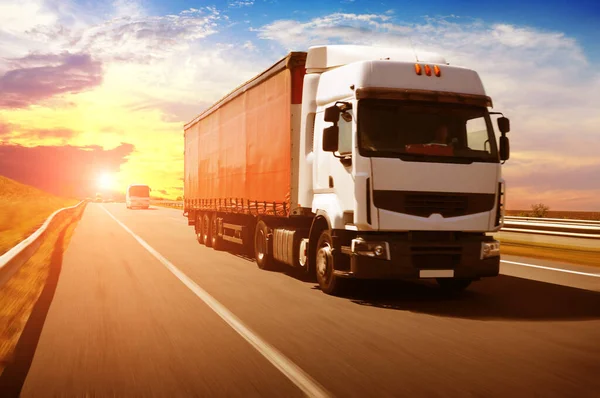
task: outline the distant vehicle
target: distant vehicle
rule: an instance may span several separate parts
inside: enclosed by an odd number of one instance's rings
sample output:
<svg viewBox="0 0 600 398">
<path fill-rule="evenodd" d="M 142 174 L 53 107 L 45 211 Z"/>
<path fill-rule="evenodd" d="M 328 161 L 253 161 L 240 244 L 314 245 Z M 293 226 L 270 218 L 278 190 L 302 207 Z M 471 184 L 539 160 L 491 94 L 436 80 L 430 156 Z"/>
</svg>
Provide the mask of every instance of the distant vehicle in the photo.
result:
<svg viewBox="0 0 600 398">
<path fill-rule="evenodd" d="M 128 209 L 139 208 L 148 209 L 150 204 L 150 189 L 148 185 L 142 184 L 132 184 L 127 188 L 126 195 L 126 206 Z"/>
<path fill-rule="evenodd" d="M 184 213 L 195 230 L 199 242 L 218 249 L 226 241 L 238 244 L 254 255 L 259 268 L 268 269 L 281 262 L 315 277 L 324 293 L 337 295 L 348 279 L 435 279 L 444 290 L 457 292 L 467 288 L 472 281 L 499 275 L 500 243 L 485 233 L 499 231 L 503 224 L 505 187 L 500 165 L 509 158 L 509 120 L 503 116 L 497 120 L 500 136 L 497 142 L 491 117 L 492 103 L 476 70 L 450 65 L 441 55 L 427 52 L 416 53 L 411 49 L 337 45 L 312 47 L 306 52 L 293 52 L 204 111 L 184 127 Z"/>
<path fill-rule="evenodd" d="M 102 195 L 99 193 L 97 193 L 95 197 L 95 202 L 100 203 L 102 203 L 103 199 L 102 201 Z"/>
</svg>

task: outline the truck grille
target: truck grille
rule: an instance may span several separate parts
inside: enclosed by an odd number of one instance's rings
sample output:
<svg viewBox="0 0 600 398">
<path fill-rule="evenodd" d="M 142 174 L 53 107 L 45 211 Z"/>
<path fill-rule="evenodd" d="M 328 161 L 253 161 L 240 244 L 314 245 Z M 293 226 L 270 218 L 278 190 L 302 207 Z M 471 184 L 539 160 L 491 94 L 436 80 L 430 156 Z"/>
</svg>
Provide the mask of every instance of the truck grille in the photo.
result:
<svg viewBox="0 0 600 398">
<path fill-rule="evenodd" d="M 445 217 L 455 217 L 468 215 L 488 211 L 494 207 L 495 194 L 467 193 L 425 192 L 403 191 L 375 190 L 373 193 L 374 205 L 379 208 L 400 213 L 423 217 L 428 217 L 434 213 L 438 213 Z"/>
</svg>

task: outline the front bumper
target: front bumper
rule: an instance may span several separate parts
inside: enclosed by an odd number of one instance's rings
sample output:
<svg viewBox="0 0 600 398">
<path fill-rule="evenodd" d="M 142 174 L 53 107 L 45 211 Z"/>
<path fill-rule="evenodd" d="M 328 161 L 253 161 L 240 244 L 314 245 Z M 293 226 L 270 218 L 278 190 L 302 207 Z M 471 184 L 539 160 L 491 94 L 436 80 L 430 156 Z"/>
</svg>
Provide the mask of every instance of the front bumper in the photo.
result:
<svg viewBox="0 0 600 398">
<path fill-rule="evenodd" d="M 351 244 L 347 246 L 341 245 L 338 257 L 341 261 L 335 261 L 342 266 L 335 271 L 336 275 L 344 277 L 352 277 L 364 279 L 415 279 L 440 277 L 477 279 L 483 277 L 493 277 L 499 274 L 500 257 L 497 243 L 493 238 L 484 235 L 466 234 L 455 234 L 453 239 L 446 240 L 424 239 L 414 238 L 411 233 L 394 235 L 364 235 L 356 237 L 362 242 L 371 242 L 370 245 L 356 244 L 357 238 L 353 239 Z M 484 252 L 492 257 L 484 258 Z M 484 242 L 487 249 L 483 251 Z M 492 249 L 490 254 L 490 245 Z"/>
</svg>

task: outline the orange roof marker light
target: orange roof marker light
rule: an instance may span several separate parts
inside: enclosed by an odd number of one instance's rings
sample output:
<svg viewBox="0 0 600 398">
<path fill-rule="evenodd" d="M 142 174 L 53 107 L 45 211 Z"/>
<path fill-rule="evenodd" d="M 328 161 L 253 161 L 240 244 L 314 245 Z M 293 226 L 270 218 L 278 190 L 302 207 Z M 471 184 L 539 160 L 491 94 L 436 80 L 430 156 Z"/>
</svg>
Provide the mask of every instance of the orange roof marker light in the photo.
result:
<svg viewBox="0 0 600 398">
<path fill-rule="evenodd" d="M 422 69 L 421 65 L 417 63 L 416 65 L 415 63 L 415 71 L 417 75 L 422 75 Z"/>
<path fill-rule="evenodd" d="M 431 67 L 429 65 L 425 65 L 425 72 L 427 76 L 431 76 Z"/>
<path fill-rule="evenodd" d="M 441 70 L 439 66 L 437 65 L 435 65 L 434 68 L 434 72 L 435 76 L 440 77 L 441 75 Z"/>
</svg>

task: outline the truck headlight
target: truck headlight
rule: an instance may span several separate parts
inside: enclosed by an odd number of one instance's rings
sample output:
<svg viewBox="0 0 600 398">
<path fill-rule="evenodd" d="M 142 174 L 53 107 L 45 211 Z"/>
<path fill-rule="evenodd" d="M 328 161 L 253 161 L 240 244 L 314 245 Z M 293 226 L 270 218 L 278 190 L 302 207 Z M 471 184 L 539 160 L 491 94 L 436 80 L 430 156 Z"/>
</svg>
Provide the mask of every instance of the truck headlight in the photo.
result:
<svg viewBox="0 0 600 398">
<path fill-rule="evenodd" d="M 493 257 L 500 256 L 500 242 L 498 241 L 492 241 L 490 242 L 482 242 L 481 253 L 481 259 L 483 259 Z"/>
<path fill-rule="evenodd" d="M 360 238 L 352 239 L 351 246 L 351 251 L 353 254 L 372 257 L 381 259 L 390 260 L 390 256 L 389 243 L 384 241 L 377 242 L 367 241 Z"/>
</svg>

